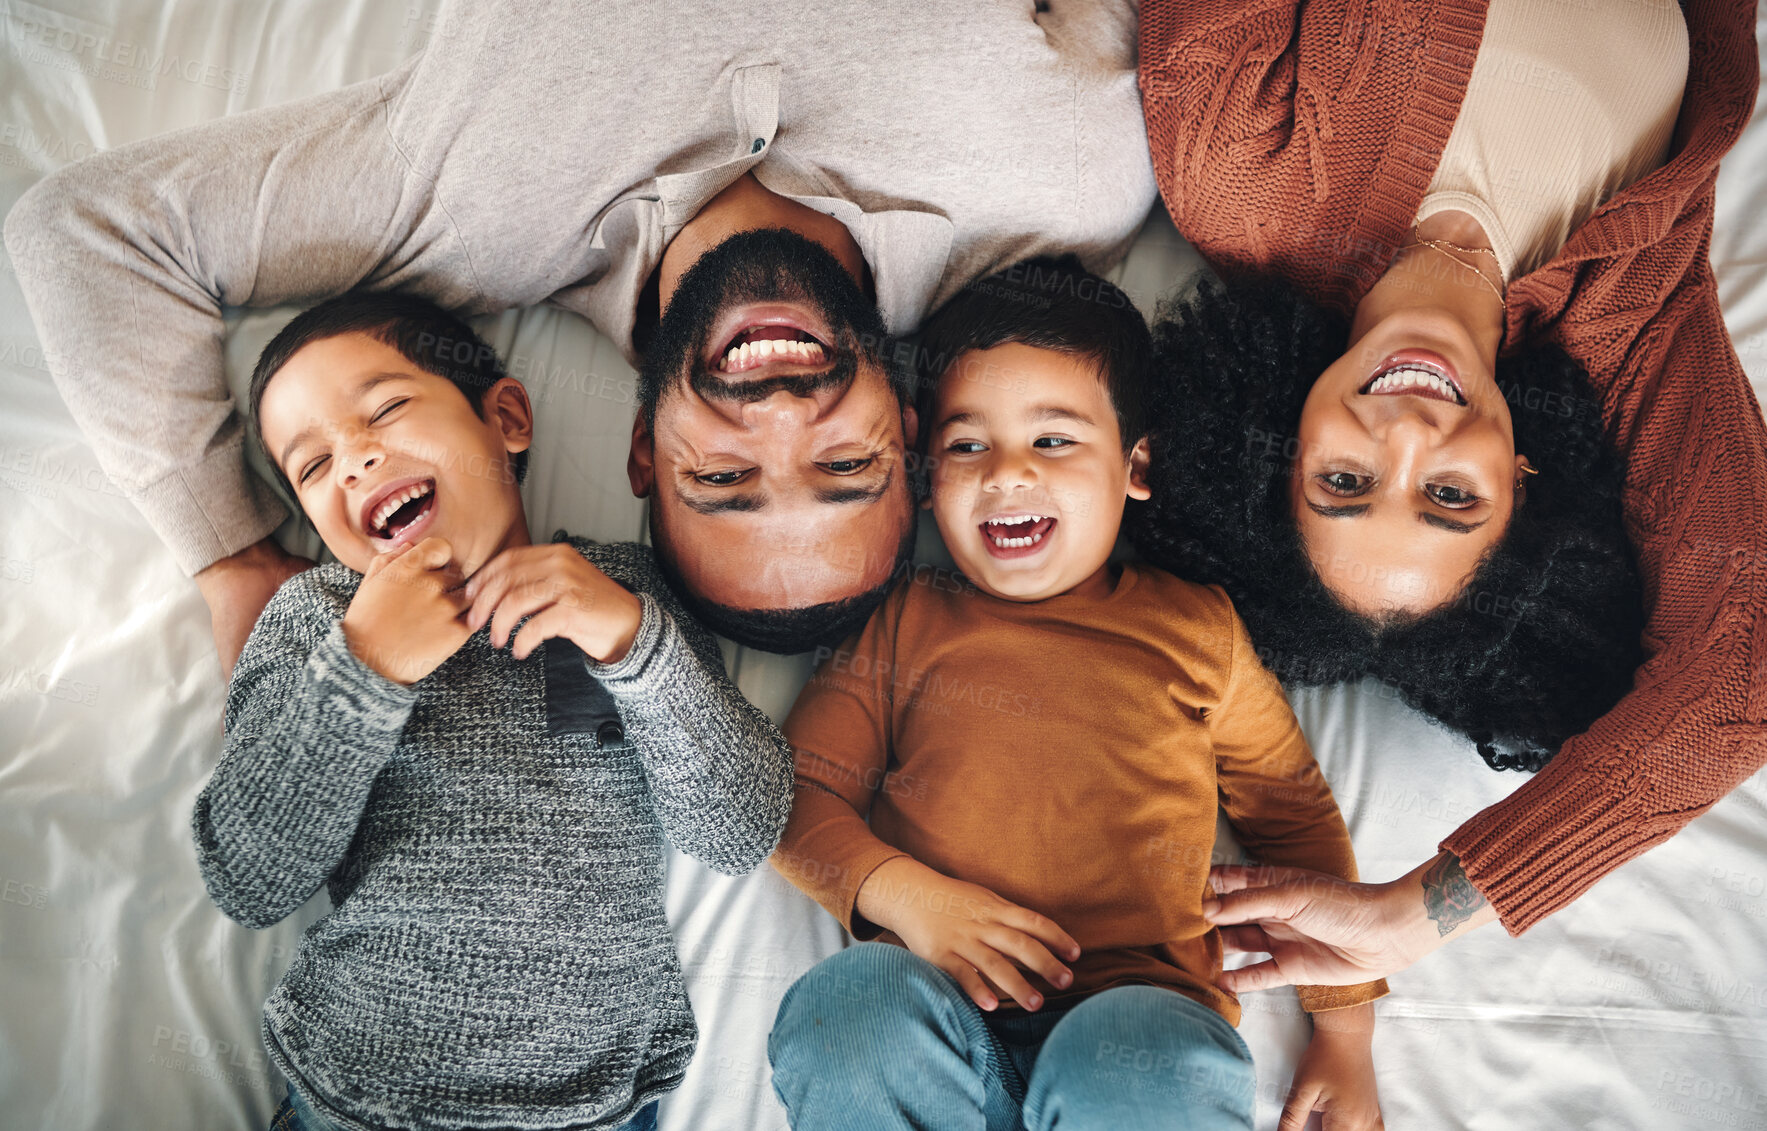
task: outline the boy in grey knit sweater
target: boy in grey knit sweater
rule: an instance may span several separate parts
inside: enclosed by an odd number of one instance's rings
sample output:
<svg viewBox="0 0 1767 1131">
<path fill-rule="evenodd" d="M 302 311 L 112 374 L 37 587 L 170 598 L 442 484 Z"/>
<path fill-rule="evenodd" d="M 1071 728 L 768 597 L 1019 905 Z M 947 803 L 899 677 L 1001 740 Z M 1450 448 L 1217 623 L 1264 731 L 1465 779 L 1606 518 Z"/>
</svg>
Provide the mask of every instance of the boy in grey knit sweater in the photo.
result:
<svg viewBox="0 0 1767 1131">
<path fill-rule="evenodd" d="M 518 486 L 533 428 L 527 396 L 470 328 L 420 299 L 348 294 L 300 315 L 266 349 L 252 380 L 251 415 L 270 459 L 337 560 L 286 582 L 259 619 L 229 684 L 226 749 L 192 816 L 200 865 L 211 896 L 226 914 L 252 928 L 279 922 L 325 884 L 333 909 L 305 932 L 287 973 L 266 1001 L 263 1034 L 271 1058 L 291 1083 L 277 1128 L 599 1128 L 655 1126 L 655 1099 L 679 1083 L 698 1037 L 663 907 L 663 837 L 721 872 L 740 875 L 767 860 L 787 819 L 792 790 L 791 751 L 778 730 L 729 684 L 716 642 L 677 608 L 646 547 L 571 540 L 531 546 Z"/>
</svg>

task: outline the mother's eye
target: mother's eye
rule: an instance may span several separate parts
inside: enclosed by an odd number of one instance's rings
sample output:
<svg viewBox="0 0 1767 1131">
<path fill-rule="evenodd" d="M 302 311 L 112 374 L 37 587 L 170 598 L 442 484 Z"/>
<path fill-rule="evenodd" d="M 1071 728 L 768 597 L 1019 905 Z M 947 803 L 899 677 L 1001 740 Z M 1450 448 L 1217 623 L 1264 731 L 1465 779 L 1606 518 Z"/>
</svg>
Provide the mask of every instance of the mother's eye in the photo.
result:
<svg viewBox="0 0 1767 1131">
<path fill-rule="evenodd" d="M 1439 505 L 1455 509 L 1464 509 L 1476 505 L 1480 500 L 1479 496 L 1460 487 L 1449 484 L 1426 484 L 1425 492 Z"/>
<path fill-rule="evenodd" d="M 1327 491 L 1340 496 L 1353 496 L 1365 493 L 1371 484 L 1371 477 L 1345 471 L 1318 474 L 1315 478 Z"/>
</svg>

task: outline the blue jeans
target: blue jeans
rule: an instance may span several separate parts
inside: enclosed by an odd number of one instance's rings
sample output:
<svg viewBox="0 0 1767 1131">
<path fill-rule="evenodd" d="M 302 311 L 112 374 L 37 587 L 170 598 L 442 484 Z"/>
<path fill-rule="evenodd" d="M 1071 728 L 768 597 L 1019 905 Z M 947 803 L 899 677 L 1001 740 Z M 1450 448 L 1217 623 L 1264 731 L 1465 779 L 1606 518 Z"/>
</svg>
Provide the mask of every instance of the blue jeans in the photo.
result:
<svg viewBox="0 0 1767 1131">
<path fill-rule="evenodd" d="M 285 1099 L 274 1115 L 269 1131 L 334 1131 L 334 1125 L 313 1110 L 291 1085 Z M 616 1131 L 657 1131 L 657 1103 L 653 1100 Z"/>
<path fill-rule="evenodd" d="M 1069 1007 L 1049 1005 L 1034 1013 L 985 1014 L 949 975 L 897 945 L 873 942 L 848 948 L 818 964 L 798 980 L 783 997 L 768 1047 L 775 1088 L 794 1127 L 808 1131 L 1021 1131 L 1251 1130 L 1256 1077 L 1248 1049 L 1224 1017 L 1174 991 L 1147 985 L 1118 986 L 1092 995 Z"/>
</svg>

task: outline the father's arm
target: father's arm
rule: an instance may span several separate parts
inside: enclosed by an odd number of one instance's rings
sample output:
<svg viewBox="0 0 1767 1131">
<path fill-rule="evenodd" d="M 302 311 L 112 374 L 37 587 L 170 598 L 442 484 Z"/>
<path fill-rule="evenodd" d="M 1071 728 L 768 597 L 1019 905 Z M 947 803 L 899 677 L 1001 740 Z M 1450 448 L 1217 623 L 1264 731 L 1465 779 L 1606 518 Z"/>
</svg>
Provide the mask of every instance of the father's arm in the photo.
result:
<svg viewBox="0 0 1767 1131">
<path fill-rule="evenodd" d="M 223 370 L 223 307 L 314 301 L 360 285 L 407 286 L 449 307 L 467 306 L 479 297 L 458 232 L 428 182 L 408 171 L 388 131 L 389 110 L 409 67 L 318 97 L 230 117 L 100 154 L 48 176 L 25 194 L 6 217 L 5 240 L 56 384 L 106 472 L 128 495 L 188 573 L 198 574 L 234 556 L 205 586 L 227 665 L 278 582 L 299 566 L 266 540 L 287 513 L 271 491 L 245 467 L 243 422 L 233 411 Z"/>
</svg>

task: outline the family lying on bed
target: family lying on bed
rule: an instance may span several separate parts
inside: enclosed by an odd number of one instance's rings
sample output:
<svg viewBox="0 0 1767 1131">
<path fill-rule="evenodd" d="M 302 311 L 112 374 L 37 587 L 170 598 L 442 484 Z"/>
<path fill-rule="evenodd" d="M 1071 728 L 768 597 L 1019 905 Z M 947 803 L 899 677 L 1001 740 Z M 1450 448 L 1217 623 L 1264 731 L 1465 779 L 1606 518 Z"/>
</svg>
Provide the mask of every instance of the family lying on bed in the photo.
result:
<svg viewBox="0 0 1767 1131">
<path fill-rule="evenodd" d="M 267 457 L 337 560 L 285 583 L 248 639 L 229 685 L 226 750 L 193 816 L 204 879 L 220 908 L 249 927 L 277 922 L 326 884 L 335 910 L 309 929 L 265 1007 L 264 1040 L 291 1085 L 278 1127 L 437 1123 L 472 1126 L 654 1125 L 654 1099 L 680 1081 L 697 1035 L 663 909 L 662 838 L 728 874 L 752 870 L 779 845 L 779 867 L 861 938 L 890 934 L 827 959 L 792 987 L 769 1042 L 775 1086 L 796 1127 L 837 1126 L 852 1112 L 898 1112 L 916 1126 L 1250 1127 L 1255 1081 L 1234 998 L 1215 985 L 1222 943 L 1201 914 L 1218 805 L 1258 857 L 1356 878 L 1347 831 L 1275 678 L 1264 668 L 1224 594 L 1143 565 L 1110 563 L 1127 498 L 1147 499 L 1149 329 L 1126 295 L 1069 261 L 1038 260 L 976 284 L 930 320 L 920 354 L 933 359 L 920 400 L 927 501 L 968 586 L 947 591 L 905 580 L 810 683 L 780 734 L 727 680 L 715 641 L 677 604 L 646 547 L 564 539 L 531 546 L 519 486 L 534 427 L 527 395 L 470 328 L 420 298 L 346 294 L 299 315 L 267 347 L 252 378 L 250 412 Z M 1296 1078 L 1297 1103 L 1359 1127 L 1379 1119 L 1370 1054 L 1374 984 L 1302 989 L 1303 1004 L 1323 1018 Z M 884 340 L 834 336 L 817 353 L 885 357 Z M 763 285 L 773 300 L 812 299 L 782 262 Z M 1161 868 L 1125 868 L 1155 842 L 1170 849 Z M 1002 690 L 999 699 L 956 692 L 980 680 Z"/>
<path fill-rule="evenodd" d="M 969 1125 L 1247 1125 L 1251 1098 L 1232 994 L 1296 982 L 1319 1018 L 1287 1114 L 1325 1107 L 1343 1127 L 1377 1125 L 1367 1021 L 1382 978 L 1494 919 L 1518 935 L 1716 803 L 1767 760 L 1767 431 L 1725 330 L 1708 259 L 1716 165 L 1750 117 L 1758 75 L 1751 5 L 1722 0 L 1611 7 L 1448 0 L 1385 22 L 1352 0 L 1254 7 L 1227 1 L 1106 4 L 791 11 L 804 54 L 854 65 L 742 64 L 723 23 L 699 53 L 657 43 L 654 16 L 534 2 L 450 8 L 445 44 L 370 82 L 106 152 L 44 179 L 6 217 L 6 243 L 63 396 L 102 460 L 203 590 L 230 687 L 226 755 L 195 816 L 199 853 L 217 902 L 246 922 L 272 922 L 325 882 L 335 898 L 265 1008 L 270 1050 L 294 1081 L 283 1125 L 646 1126 L 697 1040 L 661 909 L 661 837 L 734 872 L 767 858 L 866 940 L 808 972 L 782 1002 L 769 1047 L 778 1093 L 799 1126 L 932 1125 L 960 1107 Z M 553 301 L 588 317 L 642 368 L 628 473 L 650 516 L 650 546 L 529 545 L 518 487 L 532 422 L 526 395 L 463 322 L 384 292 L 404 288 L 469 314 Z M 1376 675 L 1502 767 L 1538 772 L 1392 881 L 1356 882 L 1343 827 L 1270 673 L 1300 685 Z M 309 572 L 268 537 L 284 512 L 246 468 L 222 370 L 223 303 L 262 305 L 354 292 L 293 322 L 260 363 L 251 408 L 270 459 L 339 562 Z M 1151 349 L 1127 300 L 1071 264 L 1001 265 L 1068 248 L 1099 270 L 1121 257 L 1157 184 L 1178 229 L 1224 279 L 1163 311 Z M 707 630 L 775 652 L 831 647 L 782 735 L 733 691 Z M 913 472 L 970 589 L 893 584 L 913 548 Z M 935 307 L 918 404 L 887 342 Z M 1207 867 L 1218 802 L 1265 867 Z M 978 42 L 1011 59 L 1012 99 L 976 77 Z M 1127 527 L 1143 562 L 1107 565 L 1127 498 L 1145 498 Z M 910 99 L 876 59 L 919 61 Z M 548 53 L 505 30 L 544 24 Z M 1223 973 L 1229 952 L 1271 956 Z"/>
</svg>

